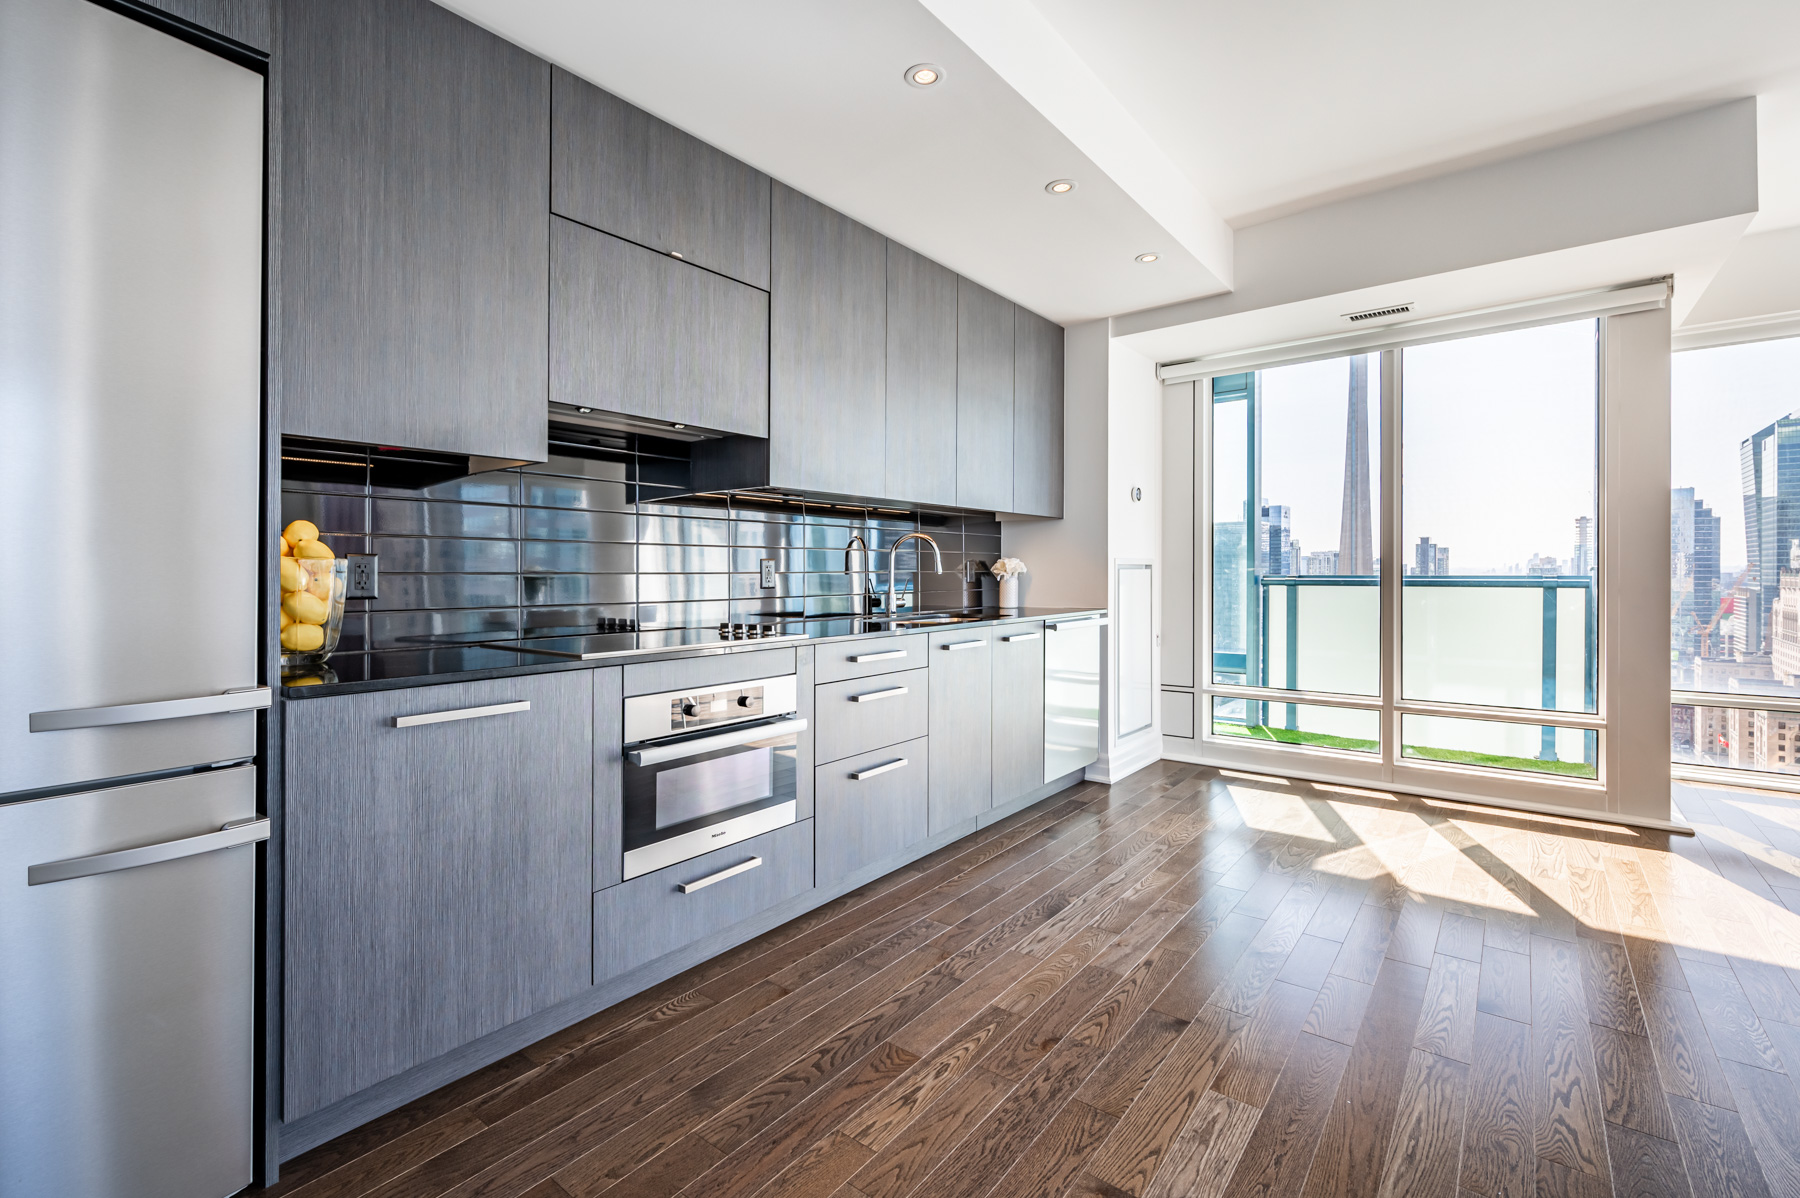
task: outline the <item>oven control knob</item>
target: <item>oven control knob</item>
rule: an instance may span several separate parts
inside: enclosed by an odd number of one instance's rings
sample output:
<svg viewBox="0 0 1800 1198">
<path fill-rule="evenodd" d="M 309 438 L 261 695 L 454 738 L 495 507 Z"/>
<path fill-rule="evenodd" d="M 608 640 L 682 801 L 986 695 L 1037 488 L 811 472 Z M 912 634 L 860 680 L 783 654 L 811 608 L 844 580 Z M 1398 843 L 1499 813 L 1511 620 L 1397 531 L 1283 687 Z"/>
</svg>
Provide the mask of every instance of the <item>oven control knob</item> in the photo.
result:
<svg viewBox="0 0 1800 1198">
<path fill-rule="evenodd" d="M 695 703 L 688 702 L 683 704 L 681 709 L 682 713 L 685 717 L 695 717 L 698 713 L 698 709 Z"/>
<path fill-rule="evenodd" d="M 737 704 L 741 707 L 748 708 L 754 705 L 754 700 L 752 696 L 748 695 L 740 695 L 737 699 Z"/>
</svg>

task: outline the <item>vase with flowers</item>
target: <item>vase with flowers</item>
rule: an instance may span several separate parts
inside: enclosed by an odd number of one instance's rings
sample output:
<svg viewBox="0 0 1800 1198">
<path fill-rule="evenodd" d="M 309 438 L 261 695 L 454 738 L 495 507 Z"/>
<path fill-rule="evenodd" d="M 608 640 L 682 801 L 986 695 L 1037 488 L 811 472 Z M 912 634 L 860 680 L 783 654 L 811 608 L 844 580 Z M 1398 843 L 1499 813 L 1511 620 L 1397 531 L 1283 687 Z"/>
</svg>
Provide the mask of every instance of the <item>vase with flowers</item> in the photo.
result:
<svg viewBox="0 0 1800 1198">
<path fill-rule="evenodd" d="M 1029 571 L 1021 559 L 1010 557 L 1002 557 L 994 563 L 990 571 L 998 581 L 998 607 L 1004 610 L 1019 608 L 1019 577 Z"/>
</svg>

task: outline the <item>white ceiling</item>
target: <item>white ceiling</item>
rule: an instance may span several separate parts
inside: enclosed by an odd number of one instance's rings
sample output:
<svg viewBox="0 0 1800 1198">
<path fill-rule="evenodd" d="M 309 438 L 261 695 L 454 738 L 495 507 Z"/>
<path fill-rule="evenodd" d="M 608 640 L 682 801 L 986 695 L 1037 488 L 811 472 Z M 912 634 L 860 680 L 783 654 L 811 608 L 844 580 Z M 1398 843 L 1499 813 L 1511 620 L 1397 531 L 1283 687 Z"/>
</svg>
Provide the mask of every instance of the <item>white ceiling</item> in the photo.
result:
<svg viewBox="0 0 1800 1198">
<path fill-rule="evenodd" d="M 1753 232 L 1800 224 L 1800 3 L 1789 0 L 1520 0 L 1479 5 L 1403 0 L 1349 6 L 1312 0 L 1270 5 L 1224 0 L 709 0 L 439 0 L 474 20 L 1035 310 L 1065 323 L 1217 293 L 1234 285 L 1229 230 L 1352 195 L 1730 98 L 1759 94 L 1762 211 Z M 901 72 L 921 60 L 943 66 L 946 79 L 930 91 L 906 87 Z M 1043 183 L 1064 175 L 1081 181 L 1073 196 L 1047 197 Z M 1165 255 L 1151 267 L 1132 261 L 1146 249 Z"/>
</svg>

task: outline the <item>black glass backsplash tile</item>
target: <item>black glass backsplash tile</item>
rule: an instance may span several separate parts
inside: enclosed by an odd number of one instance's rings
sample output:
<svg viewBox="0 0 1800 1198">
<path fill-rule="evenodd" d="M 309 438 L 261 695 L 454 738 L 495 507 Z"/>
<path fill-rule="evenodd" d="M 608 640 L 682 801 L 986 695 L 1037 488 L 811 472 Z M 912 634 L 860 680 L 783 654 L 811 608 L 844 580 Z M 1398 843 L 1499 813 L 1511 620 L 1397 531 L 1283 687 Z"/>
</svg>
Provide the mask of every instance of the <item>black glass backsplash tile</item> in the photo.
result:
<svg viewBox="0 0 1800 1198">
<path fill-rule="evenodd" d="M 556 456 L 547 463 L 446 481 L 413 490 L 396 487 L 288 480 L 283 485 L 283 520 L 311 519 L 337 552 L 380 554 L 380 598 L 347 604 L 341 649 L 410 652 L 429 646 L 511 637 L 519 632 L 593 631 L 604 622 L 635 622 L 640 629 L 699 627 L 772 616 L 847 614 L 851 609 L 852 579 L 842 573 L 845 547 L 853 533 L 870 545 L 877 591 L 885 591 L 891 544 L 909 530 L 928 531 L 942 548 L 944 574 L 920 574 L 921 606 L 953 606 L 965 600 L 961 570 L 966 559 L 989 563 L 1000 555 L 1000 525 L 990 518 L 949 513 L 905 514 L 743 497 L 679 497 L 682 463 L 629 449 L 609 458 Z M 917 555 L 909 549 L 900 553 L 901 586 L 910 586 Z M 775 588 L 762 587 L 759 566 L 764 558 L 775 560 Z"/>
</svg>

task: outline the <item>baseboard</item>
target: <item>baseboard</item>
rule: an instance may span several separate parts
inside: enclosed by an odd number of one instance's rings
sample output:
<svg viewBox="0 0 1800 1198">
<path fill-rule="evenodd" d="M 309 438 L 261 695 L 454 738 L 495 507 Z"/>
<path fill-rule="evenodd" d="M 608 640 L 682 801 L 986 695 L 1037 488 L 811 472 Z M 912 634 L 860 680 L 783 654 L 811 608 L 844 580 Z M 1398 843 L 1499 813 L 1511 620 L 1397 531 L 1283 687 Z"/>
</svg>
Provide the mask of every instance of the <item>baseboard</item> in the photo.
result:
<svg viewBox="0 0 1800 1198">
<path fill-rule="evenodd" d="M 1094 764 L 1088 767 L 1085 776 L 1087 780 L 1109 784 L 1115 784 L 1162 759 L 1163 755 L 1162 736 L 1152 727 L 1113 746 L 1110 751 L 1103 751 Z"/>
<path fill-rule="evenodd" d="M 1082 782 L 1082 771 L 1075 771 L 1019 798 L 908 847 L 904 852 L 822 888 L 817 888 L 618 977 L 351 1096 L 279 1127 L 279 1158 L 284 1162 L 572 1025 L 887 874 L 892 873 L 979 830 L 1052 798 Z"/>
</svg>

